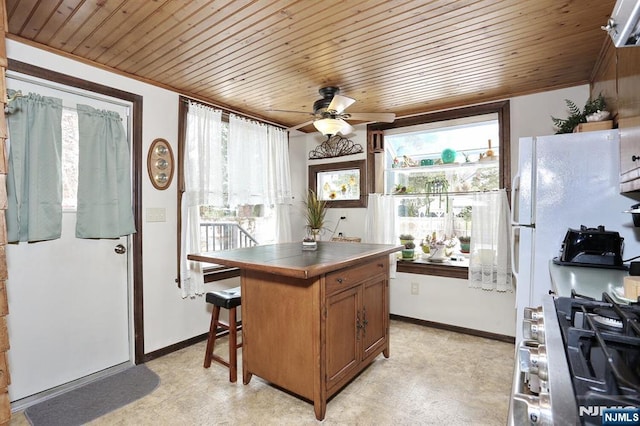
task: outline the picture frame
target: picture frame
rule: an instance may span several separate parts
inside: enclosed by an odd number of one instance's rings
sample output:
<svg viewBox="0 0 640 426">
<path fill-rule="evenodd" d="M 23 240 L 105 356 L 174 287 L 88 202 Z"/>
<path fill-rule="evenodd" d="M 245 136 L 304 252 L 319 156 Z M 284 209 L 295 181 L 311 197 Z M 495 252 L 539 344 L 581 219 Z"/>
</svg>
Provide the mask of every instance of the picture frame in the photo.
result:
<svg viewBox="0 0 640 426">
<path fill-rule="evenodd" d="M 309 189 L 315 191 L 319 199 L 325 201 L 328 208 L 339 208 L 366 207 L 367 203 L 366 194 L 366 160 L 351 161 L 309 165 Z"/>
</svg>

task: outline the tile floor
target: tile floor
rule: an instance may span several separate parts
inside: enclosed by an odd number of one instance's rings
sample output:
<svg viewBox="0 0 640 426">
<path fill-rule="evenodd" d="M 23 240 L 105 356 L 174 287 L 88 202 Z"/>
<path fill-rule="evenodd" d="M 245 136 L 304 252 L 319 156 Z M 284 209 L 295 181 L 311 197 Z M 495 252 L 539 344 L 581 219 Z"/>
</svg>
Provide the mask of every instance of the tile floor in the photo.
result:
<svg viewBox="0 0 640 426">
<path fill-rule="evenodd" d="M 514 358 L 515 345 L 399 321 L 391 320 L 391 356 L 387 360 L 381 355 L 363 372 L 328 402 L 324 425 L 506 425 Z M 242 385 L 241 373 L 236 384 L 228 382 L 228 370 L 214 362 L 209 370 L 202 367 L 205 346 L 203 342 L 148 362 L 147 366 L 160 376 L 161 384 L 153 393 L 129 405 L 95 420 L 92 425 L 306 425 L 317 424 L 312 404 L 275 388 L 254 375 L 249 385 Z M 22 413 L 14 413 L 11 426 L 29 425 Z M 219 340 L 215 353 L 226 353 L 226 337 Z"/>
</svg>

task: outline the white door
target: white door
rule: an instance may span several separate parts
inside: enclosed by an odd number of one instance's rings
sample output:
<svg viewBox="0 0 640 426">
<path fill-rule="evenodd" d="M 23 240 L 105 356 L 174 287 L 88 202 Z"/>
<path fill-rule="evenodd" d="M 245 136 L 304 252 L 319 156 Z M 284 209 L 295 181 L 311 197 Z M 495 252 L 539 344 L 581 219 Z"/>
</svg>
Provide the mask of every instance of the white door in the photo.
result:
<svg viewBox="0 0 640 426">
<path fill-rule="evenodd" d="M 66 194 L 61 239 L 35 243 L 10 244 L 6 248 L 8 270 L 7 291 L 9 302 L 8 328 L 11 346 L 8 355 L 11 378 L 9 397 L 12 402 L 43 392 L 119 365 L 132 363 L 130 280 L 129 266 L 131 262 L 128 237 L 111 240 L 88 240 L 75 238 L 76 213 Z M 17 75 L 7 79 L 8 88 L 63 98 L 64 104 L 72 112 L 78 102 L 117 112 L 127 121 L 127 105 L 108 102 L 93 97 L 87 98 L 75 89 L 73 94 L 63 87 L 61 91 L 48 84 L 43 86 L 24 81 Z M 68 143 L 63 136 L 63 146 Z"/>
</svg>

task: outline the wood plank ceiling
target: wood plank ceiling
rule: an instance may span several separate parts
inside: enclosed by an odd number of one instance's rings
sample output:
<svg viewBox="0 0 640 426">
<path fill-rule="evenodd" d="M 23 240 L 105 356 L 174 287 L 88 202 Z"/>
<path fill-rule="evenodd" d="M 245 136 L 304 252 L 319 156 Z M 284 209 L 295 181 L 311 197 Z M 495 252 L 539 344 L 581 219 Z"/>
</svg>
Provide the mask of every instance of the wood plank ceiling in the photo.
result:
<svg viewBox="0 0 640 426">
<path fill-rule="evenodd" d="M 318 88 L 339 85 L 342 94 L 358 100 L 347 112 L 393 112 L 400 116 L 478 103 L 587 83 L 607 35 L 599 28 L 606 23 L 616 0 L 391 0 L 302 0 L 296 1 L 272 0 L 6 0 L 10 38 L 50 49 L 174 90 L 183 94 L 288 127 L 311 119 L 313 101 L 319 99 Z M 279 112 L 271 109 L 302 111 L 298 114 Z"/>
</svg>

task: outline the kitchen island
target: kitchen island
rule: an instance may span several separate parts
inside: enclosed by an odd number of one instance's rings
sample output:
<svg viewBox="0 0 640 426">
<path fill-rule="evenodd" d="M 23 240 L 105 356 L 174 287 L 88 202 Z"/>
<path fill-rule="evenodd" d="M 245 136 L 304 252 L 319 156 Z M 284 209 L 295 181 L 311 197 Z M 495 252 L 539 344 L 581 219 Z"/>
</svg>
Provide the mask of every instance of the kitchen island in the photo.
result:
<svg viewBox="0 0 640 426">
<path fill-rule="evenodd" d="M 321 421 L 325 417 L 327 399 L 334 395 L 380 354 L 389 357 L 389 254 L 402 250 L 402 246 L 335 242 L 319 242 L 317 251 L 303 251 L 300 243 L 286 243 L 188 255 L 190 260 L 214 263 L 241 268 L 242 316 L 242 351 L 243 383 L 248 384 L 254 374 L 284 389 L 313 402 L 316 418 Z"/>
</svg>

